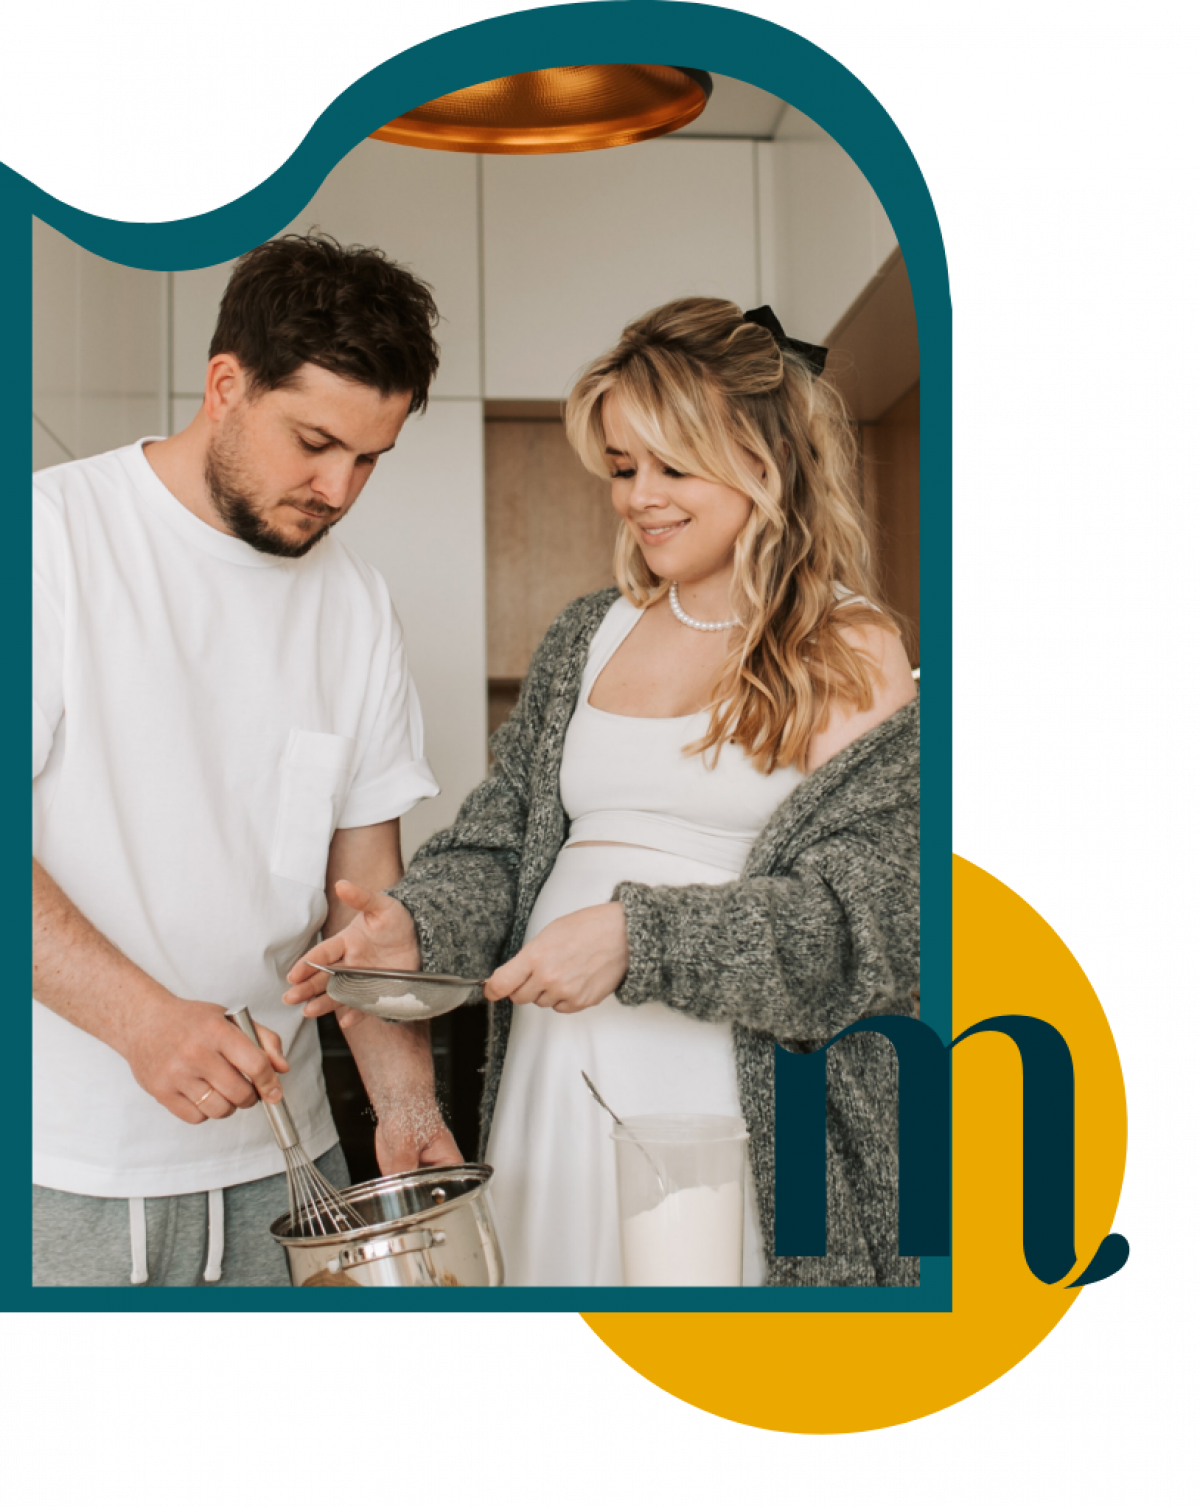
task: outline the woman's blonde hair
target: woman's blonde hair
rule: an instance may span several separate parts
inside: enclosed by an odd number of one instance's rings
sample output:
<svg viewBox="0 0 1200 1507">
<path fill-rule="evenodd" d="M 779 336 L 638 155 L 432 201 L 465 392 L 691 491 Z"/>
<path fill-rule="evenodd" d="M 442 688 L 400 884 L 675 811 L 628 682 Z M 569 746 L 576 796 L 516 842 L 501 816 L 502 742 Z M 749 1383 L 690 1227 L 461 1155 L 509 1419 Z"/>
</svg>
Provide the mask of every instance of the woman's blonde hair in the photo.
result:
<svg viewBox="0 0 1200 1507">
<path fill-rule="evenodd" d="M 695 297 L 663 305 L 626 327 L 616 348 L 587 367 L 568 399 L 565 416 L 568 439 L 590 472 L 610 478 L 602 411 L 605 399 L 616 400 L 624 420 L 654 457 L 675 469 L 727 485 L 750 498 L 753 510 L 736 543 L 731 605 L 741 625 L 730 633 L 730 651 L 715 685 L 708 733 L 687 752 L 714 751 L 734 739 L 762 772 L 804 763 L 810 742 L 825 725 L 835 700 L 864 711 L 872 702 L 879 668 L 845 638 L 843 630 L 860 623 L 897 629 L 891 617 L 871 605 L 879 600 L 857 488 L 856 443 L 841 400 L 831 385 L 729 301 Z M 621 592 L 642 608 L 666 593 L 670 583 L 653 574 L 627 524 L 618 533 L 614 570 Z"/>
</svg>

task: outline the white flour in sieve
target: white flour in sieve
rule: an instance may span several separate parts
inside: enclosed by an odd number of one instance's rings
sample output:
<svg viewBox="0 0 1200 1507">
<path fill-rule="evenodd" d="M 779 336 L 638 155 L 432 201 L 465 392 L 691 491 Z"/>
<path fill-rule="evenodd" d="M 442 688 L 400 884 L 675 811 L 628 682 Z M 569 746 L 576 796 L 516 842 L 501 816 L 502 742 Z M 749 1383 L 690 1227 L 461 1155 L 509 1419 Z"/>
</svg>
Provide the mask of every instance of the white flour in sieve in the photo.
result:
<svg viewBox="0 0 1200 1507">
<path fill-rule="evenodd" d="M 427 1017 L 429 1012 L 428 1007 L 411 992 L 400 996 L 380 996 L 377 1001 L 378 1006 L 386 1007 L 397 1020 L 415 1020 Z"/>
<path fill-rule="evenodd" d="M 740 1182 L 732 1181 L 715 1188 L 704 1186 L 684 1188 L 670 1194 L 654 1207 L 621 1221 L 622 1258 L 626 1286 L 742 1285 L 743 1193 Z"/>
</svg>

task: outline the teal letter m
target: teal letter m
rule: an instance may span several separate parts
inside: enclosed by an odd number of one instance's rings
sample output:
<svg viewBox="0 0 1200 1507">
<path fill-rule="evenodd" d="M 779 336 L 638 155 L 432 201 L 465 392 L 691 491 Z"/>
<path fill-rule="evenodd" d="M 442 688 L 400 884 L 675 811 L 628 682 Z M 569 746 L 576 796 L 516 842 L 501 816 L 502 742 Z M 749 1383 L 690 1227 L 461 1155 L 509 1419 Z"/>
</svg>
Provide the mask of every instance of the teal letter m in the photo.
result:
<svg viewBox="0 0 1200 1507">
<path fill-rule="evenodd" d="M 1034 1275 L 1047 1284 L 1060 1282 L 1075 1265 L 1074 1228 L 1075 1133 L 1073 1064 L 1067 1043 L 1053 1026 L 1032 1016 L 996 1016 L 972 1026 L 947 1047 L 929 1025 L 905 1016 L 876 1016 L 847 1027 L 817 1051 L 797 1054 L 776 1046 L 775 1121 L 776 1256 L 824 1256 L 826 1252 L 826 1052 L 844 1037 L 868 1030 L 888 1038 L 898 1058 L 899 1255 L 936 1257 L 950 1252 L 950 1050 L 968 1037 L 984 1032 L 1003 1032 L 1019 1047 L 1023 1070 L 1023 1239 L 1026 1262 Z M 1120 1269 L 1129 1254 L 1124 1236 L 1109 1234 L 1073 1287 L 1098 1281 Z"/>
</svg>

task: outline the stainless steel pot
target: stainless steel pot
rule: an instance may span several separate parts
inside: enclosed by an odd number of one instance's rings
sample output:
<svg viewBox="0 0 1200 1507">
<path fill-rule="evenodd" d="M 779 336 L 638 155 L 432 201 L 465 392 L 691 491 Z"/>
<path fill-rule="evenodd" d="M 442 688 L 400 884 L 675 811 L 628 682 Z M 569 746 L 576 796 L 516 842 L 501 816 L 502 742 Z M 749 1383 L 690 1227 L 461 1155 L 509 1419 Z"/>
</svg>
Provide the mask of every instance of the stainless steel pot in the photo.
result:
<svg viewBox="0 0 1200 1507">
<path fill-rule="evenodd" d="M 407 1287 L 502 1286 L 503 1264 L 486 1188 L 494 1172 L 484 1164 L 425 1169 L 377 1179 L 345 1189 L 341 1195 L 367 1223 L 364 1229 L 319 1236 L 293 1234 L 291 1215 L 283 1215 L 271 1225 L 271 1234 L 285 1248 L 292 1286 L 398 1286 Z"/>
</svg>

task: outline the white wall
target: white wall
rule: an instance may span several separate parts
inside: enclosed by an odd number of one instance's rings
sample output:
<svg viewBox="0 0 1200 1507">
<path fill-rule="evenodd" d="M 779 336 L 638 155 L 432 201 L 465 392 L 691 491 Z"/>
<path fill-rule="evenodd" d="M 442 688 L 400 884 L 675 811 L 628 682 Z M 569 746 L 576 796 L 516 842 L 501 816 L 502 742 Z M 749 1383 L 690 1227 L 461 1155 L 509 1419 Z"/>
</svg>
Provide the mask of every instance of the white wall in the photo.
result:
<svg viewBox="0 0 1200 1507">
<path fill-rule="evenodd" d="M 143 436 L 162 433 L 166 422 L 166 275 L 120 266 L 89 254 L 45 224 L 33 220 L 32 322 L 33 460 L 35 469 L 114 448 Z"/>
</svg>

